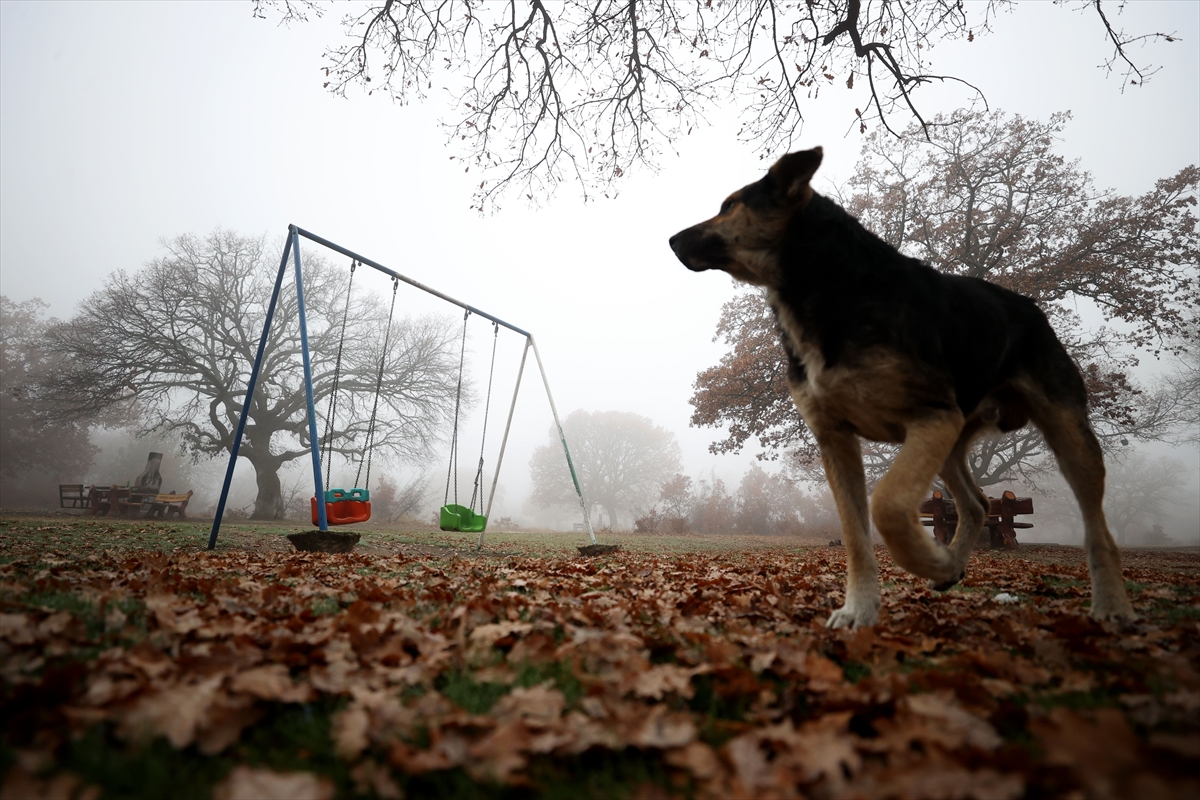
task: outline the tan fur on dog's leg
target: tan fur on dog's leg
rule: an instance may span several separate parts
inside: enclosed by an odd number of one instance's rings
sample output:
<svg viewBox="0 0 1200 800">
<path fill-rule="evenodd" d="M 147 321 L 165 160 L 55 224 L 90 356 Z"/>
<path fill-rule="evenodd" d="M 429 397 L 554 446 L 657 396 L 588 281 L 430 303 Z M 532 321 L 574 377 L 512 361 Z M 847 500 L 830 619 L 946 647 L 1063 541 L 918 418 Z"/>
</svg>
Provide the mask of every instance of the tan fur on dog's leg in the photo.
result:
<svg viewBox="0 0 1200 800">
<path fill-rule="evenodd" d="M 1108 528 L 1102 506 L 1105 474 L 1102 452 L 1084 412 L 1048 404 L 1035 410 L 1034 420 L 1057 458 L 1061 471 L 1072 488 L 1081 510 L 1085 528 L 1085 549 L 1091 580 L 1092 596 L 1091 617 L 1104 620 L 1127 621 L 1135 619 L 1136 615 L 1126 593 L 1121 567 L 1119 550 Z"/>
<path fill-rule="evenodd" d="M 826 624 L 830 628 L 872 626 L 878 621 L 880 602 L 878 566 L 869 532 L 867 500 L 861 450 L 856 434 L 843 431 L 816 433 L 826 475 L 838 509 L 847 557 L 846 603 L 831 615 Z"/>
<path fill-rule="evenodd" d="M 958 521 L 949 549 L 954 560 L 955 570 L 958 574 L 963 573 L 967 562 L 976 545 L 985 523 L 989 507 L 987 496 L 977 484 L 967 465 L 967 455 L 976 430 L 969 428 L 963 431 L 939 473 L 952 495 L 955 502 Z"/>
<path fill-rule="evenodd" d="M 874 492 L 871 502 L 871 517 L 898 565 L 912 573 L 929 579 L 940 585 L 951 585 L 961 577 L 961 572 L 949 550 L 931 537 L 920 523 L 917 507 L 959 439 L 964 423 L 961 413 L 954 409 L 911 422 L 907 427 L 905 440 L 893 464 Z"/>
</svg>

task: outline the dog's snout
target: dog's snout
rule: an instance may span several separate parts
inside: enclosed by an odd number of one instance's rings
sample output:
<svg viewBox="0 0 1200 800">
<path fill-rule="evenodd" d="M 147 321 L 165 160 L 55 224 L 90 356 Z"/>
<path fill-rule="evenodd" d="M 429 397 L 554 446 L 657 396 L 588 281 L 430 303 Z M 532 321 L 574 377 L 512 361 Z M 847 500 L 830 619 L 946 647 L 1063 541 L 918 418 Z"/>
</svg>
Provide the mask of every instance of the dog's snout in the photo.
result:
<svg viewBox="0 0 1200 800">
<path fill-rule="evenodd" d="M 697 268 L 694 262 L 699 253 L 703 248 L 702 241 L 704 237 L 702 230 L 698 230 L 698 226 L 694 226 L 677 233 L 670 238 L 669 242 L 672 249 L 678 259 L 691 269 Z"/>
<path fill-rule="evenodd" d="M 680 245 L 683 237 L 686 232 L 686 230 L 677 233 L 669 238 L 669 244 L 675 255 L 680 256 Z"/>
<path fill-rule="evenodd" d="M 702 223 L 679 232 L 670 238 L 669 243 L 677 258 L 689 269 L 697 272 L 720 267 L 723 262 L 724 247 L 722 241 L 710 231 L 706 224 Z"/>
</svg>

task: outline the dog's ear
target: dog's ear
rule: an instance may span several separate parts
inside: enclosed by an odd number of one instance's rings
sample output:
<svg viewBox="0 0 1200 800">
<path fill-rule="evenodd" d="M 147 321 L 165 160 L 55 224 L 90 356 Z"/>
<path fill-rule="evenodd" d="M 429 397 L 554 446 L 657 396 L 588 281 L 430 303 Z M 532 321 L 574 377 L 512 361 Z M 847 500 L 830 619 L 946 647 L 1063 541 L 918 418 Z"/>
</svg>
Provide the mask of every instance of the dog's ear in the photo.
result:
<svg viewBox="0 0 1200 800">
<path fill-rule="evenodd" d="M 821 146 L 809 150 L 793 152 L 782 157 L 769 169 L 768 176 L 776 187 L 783 192 L 787 199 L 794 200 L 803 196 L 804 189 L 807 188 L 813 176 L 822 162 L 823 152 Z"/>
</svg>

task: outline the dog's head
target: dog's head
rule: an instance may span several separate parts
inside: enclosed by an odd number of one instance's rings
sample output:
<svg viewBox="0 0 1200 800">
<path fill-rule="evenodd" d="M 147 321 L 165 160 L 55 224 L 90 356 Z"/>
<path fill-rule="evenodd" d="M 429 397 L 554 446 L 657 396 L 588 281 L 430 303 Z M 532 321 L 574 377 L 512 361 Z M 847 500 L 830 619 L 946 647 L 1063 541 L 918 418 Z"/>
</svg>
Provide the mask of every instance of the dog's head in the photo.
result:
<svg viewBox="0 0 1200 800">
<path fill-rule="evenodd" d="M 736 191 L 725 200 L 717 216 L 682 231 L 670 238 L 670 246 L 683 264 L 693 271 L 719 269 L 746 283 L 762 286 L 779 286 L 780 279 L 779 255 L 790 219 L 805 207 L 812 198 L 811 179 L 822 160 L 822 148 L 817 147 L 810 150 L 794 152 L 784 156 L 772 166 L 765 177 Z"/>
</svg>

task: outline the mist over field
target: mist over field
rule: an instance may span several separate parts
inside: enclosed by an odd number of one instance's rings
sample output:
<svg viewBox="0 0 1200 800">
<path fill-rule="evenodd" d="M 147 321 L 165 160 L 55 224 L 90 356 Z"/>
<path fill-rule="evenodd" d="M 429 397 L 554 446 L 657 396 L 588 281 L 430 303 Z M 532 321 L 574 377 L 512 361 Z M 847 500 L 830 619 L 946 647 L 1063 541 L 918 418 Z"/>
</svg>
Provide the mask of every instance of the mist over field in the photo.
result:
<svg viewBox="0 0 1200 800">
<path fill-rule="evenodd" d="M 231 434 L 286 226 L 293 222 L 535 335 L 561 421 L 576 415 L 626 414 L 630 445 L 646 441 L 638 426 L 663 432 L 660 450 L 638 456 L 657 465 L 618 486 L 604 459 L 622 459 L 566 427 L 596 528 L 659 530 L 659 524 L 733 533 L 840 536 L 818 465 L 795 459 L 805 440 L 772 439 L 773 428 L 729 444 L 749 420 L 704 403 L 735 340 L 716 335 L 742 292 L 723 275 L 688 273 L 665 245 L 670 234 L 714 213 L 727 192 L 760 176 L 773 157 L 737 135 L 744 121 L 732 107 L 717 107 L 659 158 L 598 193 L 566 182 L 544 198 L 513 196 L 483 215 L 472 209 L 480 172 L 444 141 L 439 122 L 455 111 L 449 89 L 433 86 L 425 102 L 395 104 L 362 92 L 333 97 L 322 85 L 320 52 L 341 34 L 337 13 L 286 26 L 252 16 L 249 5 L 4 3 L 3 14 L 0 287 L 5 298 L 0 507 L 6 510 L 59 511 L 59 484 L 126 485 L 141 475 L 150 452 L 162 452 L 162 490 L 195 491 L 189 517 L 215 512 Z M 1161 70 L 1140 87 L 1098 68 L 1100 31 L 1082 14 L 1064 29 L 1053 9 L 1024 4 L 996 17 L 991 35 L 939 45 L 938 62 L 976 76 L 999 125 L 1021 120 L 1049 131 L 1045 160 L 1080 182 L 1038 188 L 1042 200 L 1086 189 L 1099 203 L 1191 202 L 1186 168 L 1199 162 L 1197 5 L 1141 2 L 1124 8 L 1120 21 L 1131 29 L 1181 32 L 1181 39 L 1137 50 Z M 388 384 L 372 478 L 392 525 L 429 525 L 442 502 L 489 497 L 525 340 L 473 314 L 464 333 L 461 309 L 401 284 L 395 317 L 412 328 L 390 345 L 388 381 L 421 340 L 425 387 Z M 1113 316 L 1104 295 L 1053 298 L 1058 328 L 1083 344 L 1075 357 L 1112 376 L 1131 417 L 1111 420 L 1109 517 L 1121 520 L 1121 546 L 1200 545 L 1200 488 L 1194 355 L 1171 355 L 1183 339 L 1145 339 L 1143 321 L 1188 311 L 1160 280 L 1137 315 Z M 385 276 L 361 267 L 349 291 L 349 259 L 306 240 L 301 245 L 318 378 L 318 435 L 324 437 L 333 363 L 344 340 L 347 373 L 334 453 L 325 461 L 333 486 L 351 486 L 360 470 L 392 287 Z M 528 357 L 490 517 L 516 529 L 572 530 L 582 519 L 533 356 Z M 226 514 L 306 520 L 313 489 L 302 412 L 288 405 L 288 423 L 241 454 Z M 841 75 L 809 100 L 794 147 L 823 144 L 826 158 L 815 186 L 845 201 L 869 194 L 863 166 L 895 140 L 858 129 L 855 96 Z M 1022 541 L 1078 543 L 1082 529 L 1073 501 L 1043 455 L 1011 466 L 997 455 L 985 491 L 1033 497 L 1036 511 Z M 219 344 L 203 364 L 204 336 L 186 340 L 195 361 L 169 349 L 184 340 L 170 318 L 200 293 L 216 242 L 262 265 L 233 305 L 192 310 L 189 324 Z M 962 86 L 939 85 L 923 94 L 925 118 L 983 109 Z M 281 398 L 300 390 L 295 356 L 269 389 Z M 1160 246 L 1195 250 L 1195 233 L 1163 228 Z M 296 332 L 291 271 L 284 281 L 285 323 Z M 868 226 L 885 236 L 889 218 L 863 212 Z M 936 251 L 908 241 L 905 251 L 936 262 Z M 1177 404 L 1151 420 L 1150 401 Z M 338 329 L 352 299 L 350 336 Z M 1195 281 L 1195 263 L 1181 264 L 1183 280 Z M 457 415 L 458 464 L 449 465 Z M 1161 182 L 1181 181 L 1173 201 Z M 463 391 L 455 393 L 461 351 Z"/>
<path fill-rule="evenodd" d="M 1200 798 L 1200 4 L 1197 0 L 460 0 L 2 1 L 0 33 L 0 798 L 264 799 L 407 798 Z"/>
</svg>

